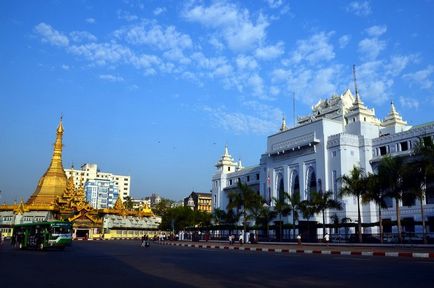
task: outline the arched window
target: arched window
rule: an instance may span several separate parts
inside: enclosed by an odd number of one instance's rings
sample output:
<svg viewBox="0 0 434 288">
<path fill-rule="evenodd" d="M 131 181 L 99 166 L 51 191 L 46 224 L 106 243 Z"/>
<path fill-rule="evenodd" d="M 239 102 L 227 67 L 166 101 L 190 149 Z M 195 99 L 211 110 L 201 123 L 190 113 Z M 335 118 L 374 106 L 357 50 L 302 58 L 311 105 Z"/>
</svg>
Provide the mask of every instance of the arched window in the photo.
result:
<svg viewBox="0 0 434 288">
<path fill-rule="evenodd" d="M 291 178 L 291 195 L 295 195 L 300 193 L 300 188 L 298 172 L 295 169 L 292 173 Z"/>
<path fill-rule="evenodd" d="M 305 198 L 309 200 L 312 192 L 315 191 L 317 191 L 317 183 L 315 171 L 313 167 L 309 167 L 307 171 L 307 178 L 306 185 Z"/>
<path fill-rule="evenodd" d="M 283 177 L 281 177 L 279 182 L 278 197 L 279 201 L 283 201 L 284 199 L 284 182 Z"/>
<path fill-rule="evenodd" d="M 283 175 L 280 173 L 278 173 L 276 179 L 276 196 L 279 201 L 283 199 L 284 197 L 284 182 Z"/>
</svg>

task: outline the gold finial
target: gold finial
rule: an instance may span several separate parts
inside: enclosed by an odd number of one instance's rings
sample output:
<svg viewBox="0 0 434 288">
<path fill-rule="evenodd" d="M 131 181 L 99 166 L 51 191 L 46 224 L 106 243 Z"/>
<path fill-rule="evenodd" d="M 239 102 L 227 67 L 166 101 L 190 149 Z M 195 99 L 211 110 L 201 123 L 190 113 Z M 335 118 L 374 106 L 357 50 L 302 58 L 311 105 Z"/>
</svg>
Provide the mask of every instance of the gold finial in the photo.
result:
<svg viewBox="0 0 434 288">
<path fill-rule="evenodd" d="M 57 130 L 58 135 L 59 134 L 63 134 L 64 130 L 62 122 L 63 116 L 64 115 L 61 115 Z"/>
</svg>

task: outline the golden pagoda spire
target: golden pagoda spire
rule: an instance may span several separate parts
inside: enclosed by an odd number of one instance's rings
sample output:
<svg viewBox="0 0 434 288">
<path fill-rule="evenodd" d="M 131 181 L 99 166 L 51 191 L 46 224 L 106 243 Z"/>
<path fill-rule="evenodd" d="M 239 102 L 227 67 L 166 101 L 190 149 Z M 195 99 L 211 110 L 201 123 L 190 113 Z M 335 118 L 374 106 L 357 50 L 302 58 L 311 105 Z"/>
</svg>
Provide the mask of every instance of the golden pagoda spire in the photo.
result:
<svg viewBox="0 0 434 288">
<path fill-rule="evenodd" d="M 66 186 L 67 179 L 62 163 L 62 150 L 63 146 L 62 141 L 64 130 L 62 123 L 62 116 L 56 130 L 56 140 L 54 146 L 54 150 L 52 158 L 49 166 L 46 172 L 40 179 L 36 188 L 34 192 L 27 202 L 27 204 L 48 204 L 53 203 L 58 196 L 62 196 L 65 190 Z"/>
</svg>

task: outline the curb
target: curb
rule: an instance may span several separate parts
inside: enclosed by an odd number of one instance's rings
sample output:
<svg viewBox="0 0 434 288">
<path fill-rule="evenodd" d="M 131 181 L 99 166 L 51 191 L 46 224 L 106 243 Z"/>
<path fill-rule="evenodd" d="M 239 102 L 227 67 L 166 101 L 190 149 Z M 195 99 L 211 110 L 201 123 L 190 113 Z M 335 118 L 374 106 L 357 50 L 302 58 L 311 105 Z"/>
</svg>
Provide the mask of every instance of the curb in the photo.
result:
<svg viewBox="0 0 434 288">
<path fill-rule="evenodd" d="M 236 250 L 248 251 L 265 252 L 279 253 L 298 254 L 313 254 L 334 255 L 357 256 L 371 256 L 394 257 L 417 258 L 434 259 L 434 253 L 406 252 L 396 252 L 374 251 L 351 251 L 329 250 L 320 250 L 298 249 L 286 249 L 274 248 L 248 247 L 238 246 L 216 245 L 191 244 L 183 243 L 175 243 L 159 242 L 155 242 L 156 244 L 170 246 L 175 246 L 196 248 L 209 249 Z"/>
</svg>

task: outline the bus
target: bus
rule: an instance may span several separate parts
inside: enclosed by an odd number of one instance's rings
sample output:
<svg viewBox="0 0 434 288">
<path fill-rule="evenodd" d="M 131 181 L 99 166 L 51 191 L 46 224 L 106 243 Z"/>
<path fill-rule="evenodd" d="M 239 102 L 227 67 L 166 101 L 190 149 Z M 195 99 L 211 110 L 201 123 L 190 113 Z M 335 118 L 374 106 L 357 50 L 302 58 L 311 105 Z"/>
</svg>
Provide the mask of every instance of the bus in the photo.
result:
<svg viewBox="0 0 434 288">
<path fill-rule="evenodd" d="M 62 249 L 72 244 L 72 225 L 70 222 L 54 221 L 48 221 L 46 222 L 38 222 L 14 225 L 11 241 L 12 245 L 21 249 L 32 248 L 42 250 L 51 247 L 56 247 Z"/>
</svg>

